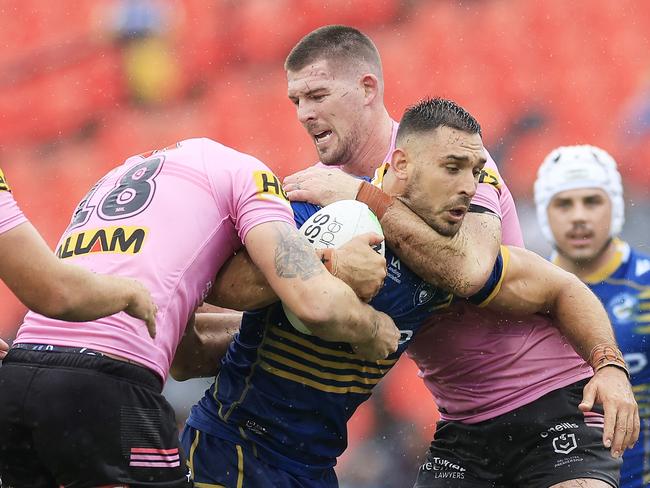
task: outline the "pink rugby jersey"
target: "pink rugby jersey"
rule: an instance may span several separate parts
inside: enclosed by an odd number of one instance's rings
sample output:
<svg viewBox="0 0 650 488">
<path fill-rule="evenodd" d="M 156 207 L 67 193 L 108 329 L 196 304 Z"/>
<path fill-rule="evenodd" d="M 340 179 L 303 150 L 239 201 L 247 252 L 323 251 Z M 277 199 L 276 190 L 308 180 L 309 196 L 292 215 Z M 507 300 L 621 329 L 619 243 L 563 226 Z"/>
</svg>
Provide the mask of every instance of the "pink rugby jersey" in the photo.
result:
<svg viewBox="0 0 650 488">
<path fill-rule="evenodd" d="M 27 221 L 27 220 L 18 206 L 11 193 L 10 188 L 1 169 L 0 170 L 0 234 L 6 232 Z"/>
<path fill-rule="evenodd" d="M 537 399 L 549 392 L 592 375 L 593 371 L 575 351 L 548 318 L 541 316 L 508 316 L 462 302 L 434 315 L 428 324 L 422 327 L 406 351 L 419 368 L 426 385 L 436 399 L 442 419 L 472 423 L 481 422 L 513 410 Z M 493 161 L 489 158 L 482 181 L 472 202 L 492 210 L 502 218 L 502 244 L 523 247 L 522 236 L 512 196 L 503 182 Z"/>
<path fill-rule="evenodd" d="M 295 226 L 291 209 L 277 177 L 259 160 L 205 138 L 186 140 L 160 151 L 132 157 L 97 182 L 75 210 L 71 223 L 59 242 L 56 252 L 60 258 L 96 272 L 133 277 L 141 281 L 151 292 L 158 307 L 156 339 L 151 339 L 143 322 L 121 313 L 91 322 L 75 323 L 53 320 L 31 312 L 27 314 L 15 341 L 21 343 L 38 343 L 84 347 L 121 356 L 147 367 L 166 379 L 171 361 L 189 318 L 208 293 L 215 277 L 222 264 L 245 244 L 247 234 L 254 226 L 271 221 L 282 221 Z"/>
</svg>

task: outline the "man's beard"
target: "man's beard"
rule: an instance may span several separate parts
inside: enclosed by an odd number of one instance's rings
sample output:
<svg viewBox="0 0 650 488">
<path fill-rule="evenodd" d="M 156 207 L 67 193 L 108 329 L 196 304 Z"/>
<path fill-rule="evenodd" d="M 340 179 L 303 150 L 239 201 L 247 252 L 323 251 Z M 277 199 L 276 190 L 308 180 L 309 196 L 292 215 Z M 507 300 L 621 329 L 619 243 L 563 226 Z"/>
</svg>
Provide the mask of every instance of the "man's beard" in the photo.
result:
<svg viewBox="0 0 650 488">
<path fill-rule="evenodd" d="M 358 131 L 352 130 L 346 139 L 338 138 L 338 145 L 333 151 L 328 154 L 324 154 L 319 151 L 317 146 L 317 151 L 319 155 L 321 163 L 328 166 L 341 166 L 353 162 L 352 147 L 355 144 L 359 144 L 360 137 Z"/>
<path fill-rule="evenodd" d="M 562 256 L 566 259 L 572 262 L 578 267 L 586 267 L 597 261 L 607 250 L 609 246 L 612 241 L 612 237 L 609 237 L 597 252 L 590 256 L 586 256 L 584 257 L 580 256 L 576 257 L 564 252 L 559 246 L 555 245 L 554 247 L 557 253 Z"/>
<path fill-rule="evenodd" d="M 404 189 L 402 195 L 397 197 L 401 201 L 412 211 L 417 215 L 431 228 L 440 235 L 446 237 L 453 237 L 459 232 L 461 225 L 464 220 L 456 224 L 447 223 L 441 218 L 436 220 L 436 215 L 442 214 L 445 210 L 436 212 L 428 207 L 422 207 L 412 201 L 412 195 L 416 193 L 413 189 L 416 183 L 408 183 Z M 459 197 L 458 201 L 447 207 L 452 208 L 456 206 L 468 206 L 471 199 Z M 418 175 L 417 173 L 412 176 L 412 180 L 417 180 Z"/>
<path fill-rule="evenodd" d="M 428 208 L 426 209 L 420 208 L 410 200 L 407 191 L 402 196 L 396 197 L 402 202 L 431 228 L 440 235 L 446 237 L 452 237 L 458 233 L 460 226 L 442 222 L 436 218 L 435 214 L 432 214 Z"/>
</svg>

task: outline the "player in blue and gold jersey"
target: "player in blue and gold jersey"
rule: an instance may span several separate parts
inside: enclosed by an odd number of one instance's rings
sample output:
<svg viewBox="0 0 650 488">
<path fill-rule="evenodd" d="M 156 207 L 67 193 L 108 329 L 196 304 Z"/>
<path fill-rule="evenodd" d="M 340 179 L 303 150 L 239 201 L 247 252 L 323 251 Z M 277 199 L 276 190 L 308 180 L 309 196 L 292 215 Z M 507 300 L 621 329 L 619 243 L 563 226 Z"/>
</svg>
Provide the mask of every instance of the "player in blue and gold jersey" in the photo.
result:
<svg viewBox="0 0 650 488">
<path fill-rule="evenodd" d="M 192 411 L 183 436 L 183 444 L 189 456 L 191 470 L 198 486 L 299 486 L 328 487 L 337 486 L 333 465 L 347 445 L 346 423 L 358 406 L 370 396 L 372 389 L 397 361 L 422 322 L 436 310 L 448 306 L 453 296 L 424 282 L 405 266 L 391 250 L 387 249 L 388 276 L 379 294 L 369 303 L 393 318 L 401 333 L 399 349 L 384 360 L 366 361 L 357 355 L 350 344 L 329 342 L 319 338 L 317 329 L 313 335 L 301 334 L 289 323 L 279 303 L 244 316 L 240 331 L 230 346 L 215 383 Z M 422 214 L 450 234 L 458 229 L 475 191 L 479 172 L 485 161 L 479 126 L 472 117 L 454 104 L 441 104 L 434 128 L 440 131 L 434 143 L 446 146 L 436 167 L 422 176 L 417 186 L 406 184 L 407 174 L 413 169 L 410 165 L 393 169 L 390 175 L 394 188 L 405 186 L 415 200 L 423 204 Z M 504 265 L 504 255 L 500 254 L 488 283 L 472 300 L 476 303 L 486 302 L 500 283 Z M 316 205 L 294 203 L 295 222 L 300 225 L 319 209 Z M 427 188 L 441 188 L 445 185 L 450 189 L 429 197 Z M 223 463 L 215 459 L 214 452 L 223 451 Z M 447 143 L 454 135 L 459 138 L 456 143 Z"/>
<path fill-rule="evenodd" d="M 355 351 L 355 345 L 327 341 L 318 337 L 324 330 L 312 327 L 312 335 L 302 334 L 291 326 L 278 303 L 244 315 L 240 329 L 226 352 L 214 384 L 193 409 L 183 434 L 182 440 L 196 487 L 280 487 L 333 488 L 338 486 L 333 467 L 347 444 L 346 422 L 398 359 L 425 319 L 454 300 L 453 296 L 424 282 L 405 266 L 391 249 L 386 249 L 387 277 L 381 291 L 370 303 L 391 316 L 402 333 L 398 350 L 383 360 L 367 361 Z M 437 99 L 426 101 L 409 109 L 402 121 L 398 135 L 399 145 L 384 176 L 383 189 L 408 201 L 431 227 L 446 235 L 455 236 L 469 207 L 485 157 L 478 124 L 469 114 L 452 102 Z M 594 329 L 607 332 L 609 325 L 597 299 L 575 278 L 540 259 L 526 262 L 527 251 L 502 248 L 489 278 L 481 290 L 469 300 L 480 305 L 498 304 L 511 310 L 514 304 L 524 313 L 555 309 L 561 284 L 565 287 L 564 320 L 576 322 L 574 312 L 594 324 Z M 524 300 L 522 288 L 508 283 L 505 271 L 514 265 L 525 270 L 535 268 L 528 275 Z M 318 207 L 298 203 L 294 208 L 298 225 L 304 222 Z"/>
<path fill-rule="evenodd" d="M 535 194 L 538 218 L 544 235 L 554 246 L 553 262 L 581 278 L 601 300 L 611 320 L 619 346 L 628 365 L 641 419 L 641 436 L 636 446 L 625 454 L 621 475 L 621 488 L 638 488 L 650 486 L 650 256 L 640 253 L 618 237 L 622 229 L 624 218 L 623 187 L 615 160 L 604 150 L 590 145 L 558 147 L 548 155 L 540 167 L 535 185 Z"/>
</svg>

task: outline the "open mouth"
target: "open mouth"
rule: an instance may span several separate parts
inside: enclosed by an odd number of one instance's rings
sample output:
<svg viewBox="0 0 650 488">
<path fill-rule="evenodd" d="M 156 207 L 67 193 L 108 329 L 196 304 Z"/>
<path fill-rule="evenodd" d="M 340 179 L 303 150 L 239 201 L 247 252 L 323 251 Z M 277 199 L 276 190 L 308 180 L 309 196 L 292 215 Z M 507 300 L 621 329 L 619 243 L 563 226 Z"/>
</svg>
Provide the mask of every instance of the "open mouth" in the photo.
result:
<svg viewBox="0 0 650 488">
<path fill-rule="evenodd" d="M 457 207 L 455 208 L 449 209 L 448 212 L 453 219 L 456 220 L 461 220 L 467 212 L 467 208 L 465 207 Z"/>
<path fill-rule="evenodd" d="M 328 141 L 332 134 L 332 131 L 328 130 L 326 130 L 321 132 L 313 135 L 314 139 L 314 140 L 317 145 L 320 144 L 324 143 Z"/>
</svg>

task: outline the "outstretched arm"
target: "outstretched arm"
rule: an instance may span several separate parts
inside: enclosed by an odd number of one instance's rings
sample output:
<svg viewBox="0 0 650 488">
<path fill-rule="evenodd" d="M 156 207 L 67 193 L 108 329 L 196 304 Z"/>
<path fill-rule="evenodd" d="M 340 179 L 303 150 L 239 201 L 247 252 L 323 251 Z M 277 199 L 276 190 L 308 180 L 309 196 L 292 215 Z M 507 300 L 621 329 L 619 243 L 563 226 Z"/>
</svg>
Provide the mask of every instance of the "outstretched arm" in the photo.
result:
<svg viewBox="0 0 650 488">
<path fill-rule="evenodd" d="M 487 305 L 490 309 L 525 315 L 540 313 L 550 314 L 556 321 L 559 328 L 570 341 L 578 353 L 586 360 L 595 346 L 601 343 L 615 344 L 614 334 L 607 314 L 597 297 L 576 276 L 561 269 L 533 252 L 520 248 L 507 246 L 508 261 L 503 281 L 499 290 L 492 301 Z"/>
<path fill-rule="evenodd" d="M 595 402 L 602 403 L 605 411 L 605 422 L 603 441 L 606 447 L 610 447 L 615 458 L 622 454 L 623 450 L 632 446 L 638 438 L 640 425 L 638 410 L 629 381 L 626 366 L 618 347 L 607 314 L 598 298 L 574 275 L 565 271 L 531 252 L 519 248 L 509 247 L 510 258 L 500 290 L 488 307 L 506 312 L 528 314 L 541 312 L 550 314 L 559 328 L 576 350 L 595 369 L 595 374 L 584 390 L 583 400 L 579 407 L 583 411 L 590 411 Z"/>
<path fill-rule="evenodd" d="M 150 335 L 155 337 L 155 321 L 156 307 L 148 291 L 136 280 L 114 276 L 96 274 L 84 269 L 64 262 L 55 256 L 33 226 L 27 221 L 0 235 L 0 277 L 21 302 L 35 312 L 57 319 L 71 321 L 89 321 L 123 311 L 146 322 Z"/>
<path fill-rule="evenodd" d="M 369 189 L 369 183 L 363 183 L 365 190 L 360 192 L 362 181 L 339 170 L 312 167 L 287 177 L 282 185 L 291 201 L 306 201 L 323 206 L 336 201 L 355 198 L 367 203 L 380 219 L 387 243 L 404 262 L 424 280 L 450 291 L 459 296 L 470 296 L 478 292 L 489 277 L 501 243 L 501 222 L 497 216 L 487 213 L 468 213 L 457 235 L 453 237 L 442 236 L 435 231 L 406 205 L 398 200 L 391 199 L 388 207 L 376 194 L 382 194 L 388 199 L 387 195 L 377 188 Z M 370 199 L 366 198 L 368 191 L 375 193 Z"/>
</svg>

